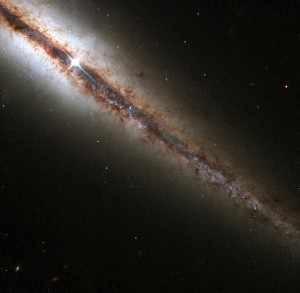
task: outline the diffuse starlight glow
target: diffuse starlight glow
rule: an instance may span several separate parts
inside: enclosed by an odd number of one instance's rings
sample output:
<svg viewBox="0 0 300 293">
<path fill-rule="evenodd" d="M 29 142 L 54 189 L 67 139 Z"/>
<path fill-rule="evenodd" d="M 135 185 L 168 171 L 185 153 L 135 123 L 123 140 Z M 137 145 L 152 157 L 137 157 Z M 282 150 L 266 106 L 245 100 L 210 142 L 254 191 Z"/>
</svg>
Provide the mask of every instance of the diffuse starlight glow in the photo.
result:
<svg viewBox="0 0 300 293">
<path fill-rule="evenodd" d="M 78 88 L 86 95 L 92 97 L 104 107 L 111 110 L 120 117 L 129 121 L 134 121 L 137 125 L 141 125 L 147 137 L 153 141 L 157 142 L 165 151 L 186 161 L 195 169 L 200 179 L 211 185 L 221 193 L 227 195 L 239 208 L 272 227 L 281 234 L 293 239 L 299 242 L 299 223 L 269 197 L 267 195 L 259 194 L 242 182 L 240 177 L 236 176 L 215 160 L 209 159 L 209 154 L 197 152 L 197 148 L 188 137 L 183 137 L 174 132 L 172 126 L 167 124 L 161 119 L 159 115 L 155 115 L 154 109 L 147 109 L 138 103 L 138 97 L 134 100 L 121 94 L 121 90 L 110 84 L 109 80 L 101 76 L 101 71 L 97 71 L 89 64 L 85 64 L 80 61 L 81 56 L 74 58 L 72 53 L 61 43 L 52 37 L 48 36 L 41 28 L 34 27 L 27 22 L 23 12 L 14 7 L 9 7 L 2 1 L 0 1 L 0 22 L 13 32 L 23 36 L 27 40 L 29 44 L 42 50 L 62 72 L 66 73 L 69 78 L 77 81 Z"/>
</svg>

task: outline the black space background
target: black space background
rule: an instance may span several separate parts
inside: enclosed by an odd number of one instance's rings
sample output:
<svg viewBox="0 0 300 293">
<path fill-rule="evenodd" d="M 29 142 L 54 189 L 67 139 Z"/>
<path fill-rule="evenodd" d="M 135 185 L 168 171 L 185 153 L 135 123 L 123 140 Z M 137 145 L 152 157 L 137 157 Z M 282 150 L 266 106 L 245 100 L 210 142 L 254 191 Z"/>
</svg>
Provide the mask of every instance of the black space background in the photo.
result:
<svg viewBox="0 0 300 293">
<path fill-rule="evenodd" d="M 160 197 L 171 198 L 167 194 L 173 192 L 158 178 L 148 178 L 146 170 L 139 175 L 122 169 L 122 163 L 113 161 L 116 149 L 103 151 L 103 159 L 95 161 L 92 156 L 86 155 L 74 143 L 70 135 L 58 140 L 56 130 L 45 131 L 33 113 L 23 112 L 21 108 L 1 105 L 0 152 L 0 180 L 1 186 L 0 209 L 1 230 L 0 239 L 0 259 L 1 287 L 6 291 L 20 292 L 67 291 L 78 289 L 82 291 L 125 292 L 157 292 L 252 291 L 256 290 L 285 292 L 299 288 L 300 267 L 285 254 L 280 255 L 246 244 L 242 239 L 232 240 L 229 227 L 223 229 L 211 219 L 201 225 L 202 220 L 210 215 L 200 214 L 180 191 L 173 193 L 176 201 L 164 204 L 159 201 Z M 209 89 L 213 99 L 209 102 L 218 108 L 218 115 L 255 144 L 277 177 L 296 199 L 300 197 L 300 135 L 299 131 L 300 111 L 299 53 L 300 45 L 300 1 L 146 1 L 111 1 L 111 6 L 121 14 L 126 14 L 149 39 L 155 40 L 159 49 L 173 60 L 174 64 L 185 76 Z M 150 53 L 153 49 L 146 41 L 142 44 Z M 5 84 L 0 84 L 0 92 L 5 93 Z M 20 264 L 20 272 L 14 271 Z M 197 98 L 193 104 L 197 108 Z"/>
</svg>

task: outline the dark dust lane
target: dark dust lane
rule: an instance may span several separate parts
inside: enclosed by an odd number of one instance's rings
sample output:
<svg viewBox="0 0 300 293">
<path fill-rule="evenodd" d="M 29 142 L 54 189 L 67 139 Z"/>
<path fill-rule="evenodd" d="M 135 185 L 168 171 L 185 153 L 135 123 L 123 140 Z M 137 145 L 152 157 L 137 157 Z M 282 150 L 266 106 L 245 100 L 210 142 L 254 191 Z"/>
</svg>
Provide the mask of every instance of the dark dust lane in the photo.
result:
<svg viewBox="0 0 300 293">
<path fill-rule="evenodd" d="M 242 179 L 226 168 L 220 163 L 216 163 L 217 160 L 208 159 L 209 154 L 203 153 L 199 153 L 191 140 L 187 137 L 180 137 L 172 131 L 172 127 L 168 125 L 155 114 L 154 110 L 145 109 L 141 106 L 132 101 L 130 97 L 123 96 L 116 86 L 111 86 L 107 80 L 101 77 L 101 69 L 97 70 L 92 68 L 89 64 L 77 63 L 74 62 L 75 58 L 68 48 L 54 39 L 48 36 L 41 27 L 34 27 L 26 18 L 25 14 L 15 7 L 9 7 L 0 1 L 0 14 L 1 24 L 17 34 L 21 35 L 33 46 L 43 51 L 57 67 L 60 72 L 67 75 L 69 79 L 75 80 L 78 87 L 85 95 L 92 96 L 101 106 L 113 111 L 118 116 L 128 121 L 134 121 L 142 126 L 146 136 L 151 140 L 161 144 L 165 151 L 186 161 L 192 166 L 201 180 L 211 185 L 219 192 L 230 198 L 238 207 L 251 216 L 253 216 L 269 227 L 283 235 L 294 240 L 299 241 L 299 221 L 288 214 L 290 213 L 274 202 L 268 195 L 262 194 L 257 194 L 251 186 L 244 184 Z"/>
</svg>

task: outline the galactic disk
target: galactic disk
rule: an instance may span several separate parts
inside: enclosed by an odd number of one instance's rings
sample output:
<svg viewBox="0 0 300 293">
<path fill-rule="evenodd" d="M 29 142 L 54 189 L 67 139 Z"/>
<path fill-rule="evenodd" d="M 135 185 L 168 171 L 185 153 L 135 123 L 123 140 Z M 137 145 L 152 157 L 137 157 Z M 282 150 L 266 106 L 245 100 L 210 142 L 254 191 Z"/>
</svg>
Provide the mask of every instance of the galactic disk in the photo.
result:
<svg viewBox="0 0 300 293">
<path fill-rule="evenodd" d="M 274 232 L 294 243 L 299 244 L 299 218 L 290 209 L 278 203 L 268 194 L 260 191 L 248 181 L 248 175 L 239 172 L 230 167 L 221 157 L 198 145 L 197 141 L 188 133 L 182 132 L 175 122 L 165 117 L 164 109 L 158 107 L 157 103 L 140 95 L 141 89 L 130 90 L 124 85 L 124 81 L 120 78 L 122 70 L 115 74 L 112 68 L 113 64 L 102 64 L 96 52 L 91 52 L 87 47 L 83 47 L 80 41 L 69 34 L 67 30 L 58 31 L 59 22 L 68 22 L 68 19 L 58 19 L 42 10 L 40 17 L 34 17 L 35 1 L 30 4 L 19 1 L 0 1 L 0 15 L 1 29 L 7 31 L 13 36 L 19 39 L 19 45 L 22 50 L 34 50 L 44 61 L 34 64 L 35 68 L 42 68 L 46 63 L 51 65 L 53 69 L 59 76 L 75 86 L 76 90 L 83 96 L 94 101 L 99 108 L 104 109 L 117 118 L 124 124 L 128 124 L 133 132 L 139 132 L 144 139 L 157 147 L 163 153 L 184 162 L 184 167 L 193 171 L 198 180 L 206 184 L 215 192 L 230 200 L 234 205 L 232 209 L 238 209 Z M 8 36 L 6 41 L 8 49 L 14 45 Z M 80 22 L 75 25 L 80 26 Z"/>
</svg>

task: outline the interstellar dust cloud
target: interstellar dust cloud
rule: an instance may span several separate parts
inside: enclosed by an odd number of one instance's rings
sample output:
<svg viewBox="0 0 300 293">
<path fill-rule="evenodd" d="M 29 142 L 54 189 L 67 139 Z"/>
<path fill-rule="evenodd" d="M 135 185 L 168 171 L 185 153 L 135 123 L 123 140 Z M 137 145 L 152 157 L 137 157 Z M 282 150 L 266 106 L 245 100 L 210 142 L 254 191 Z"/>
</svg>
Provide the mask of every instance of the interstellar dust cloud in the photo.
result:
<svg viewBox="0 0 300 293">
<path fill-rule="evenodd" d="M 68 104 L 76 103 L 76 111 L 88 103 L 88 115 L 109 117 L 111 125 L 123 124 L 129 140 L 135 141 L 137 149 L 143 148 L 145 157 L 152 148 L 161 153 L 164 164 L 175 159 L 175 166 L 180 165 L 182 171 L 192 176 L 194 181 L 205 185 L 216 194 L 222 195 L 220 202 L 228 200 L 233 203 L 233 210 L 238 209 L 248 217 L 254 218 L 267 229 L 299 245 L 299 220 L 293 211 L 286 207 L 278 204 L 265 190 L 251 181 L 251 175 L 234 167 L 236 162 L 227 160 L 225 152 L 211 148 L 210 142 L 198 135 L 206 125 L 200 116 L 190 114 L 188 108 L 172 90 L 172 83 L 167 84 L 157 80 L 155 67 L 146 66 L 150 73 L 146 75 L 136 70 L 140 65 L 141 58 L 133 56 L 126 51 L 128 47 L 122 48 L 122 40 L 118 39 L 121 46 L 114 47 L 115 41 L 113 36 L 109 41 L 109 17 L 104 21 L 96 20 L 95 11 L 90 21 L 85 22 L 89 15 L 79 7 L 70 7 L 57 1 L 0 1 L 1 43 L 5 43 L 4 57 L 18 65 L 35 73 L 35 79 L 39 74 L 44 80 L 44 84 L 51 80 L 60 95 L 69 97 L 77 95 L 76 101 L 68 100 Z M 172 108 L 181 110 L 180 116 L 167 110 Z M 68 16 L 71 9 L 78 12 L 76 16 Z M 213 125 L 209 125 L 206 130 L 208 134 Z M 91 4 L 91 11 L 96 8 Z M 182 80 L 183 87 L 187 81 Z M 69 110 L 74 110 L 72 105 Z"/>
</svg>

